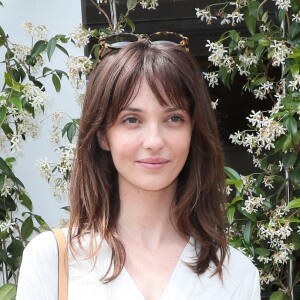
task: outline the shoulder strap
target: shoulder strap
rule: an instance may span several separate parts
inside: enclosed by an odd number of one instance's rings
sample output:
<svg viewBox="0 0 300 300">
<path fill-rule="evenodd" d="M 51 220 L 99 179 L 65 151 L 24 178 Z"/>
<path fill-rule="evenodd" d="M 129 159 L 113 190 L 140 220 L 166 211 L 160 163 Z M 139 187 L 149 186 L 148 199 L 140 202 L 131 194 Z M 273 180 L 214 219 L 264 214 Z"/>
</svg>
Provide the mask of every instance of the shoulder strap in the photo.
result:
<svg viewBox="0 0 300 300">
<path fill-rule="evenodd" d="M 58 300 L 67 300 L 68 286 L 68 262 L 67 249 L 67 245 L 65 237 L 61 229 L 59 228 L 53 228 L 52 231 L 56 239 L 58 248 Z"/>
</svg>

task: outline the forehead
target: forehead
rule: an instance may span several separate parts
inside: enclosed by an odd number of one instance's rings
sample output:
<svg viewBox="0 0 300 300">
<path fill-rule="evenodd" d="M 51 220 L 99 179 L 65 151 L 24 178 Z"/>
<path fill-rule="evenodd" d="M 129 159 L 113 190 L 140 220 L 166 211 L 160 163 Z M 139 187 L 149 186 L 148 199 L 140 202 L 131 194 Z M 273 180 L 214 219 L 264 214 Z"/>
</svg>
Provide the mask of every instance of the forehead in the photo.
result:
<svg viewBox="0 0 300 300">
<path fill-rule="evenodd" d="M 125 109 L 129 107 L 133 107 L 146 108 L 150 106 L 155 107 L 174 107 L 186 109 L 186 107 L 183 107 L 182 102 L 171 98 L 167 94 L 160 82 L 152 82 L 152 88 L 145 78 L 142 78 L 140 82 L 135 86 L 132 96 L 128 101 L 127 105 L 122 109 Z M 188 106 L 186 102 L 184 106 Z"/>
</svg>

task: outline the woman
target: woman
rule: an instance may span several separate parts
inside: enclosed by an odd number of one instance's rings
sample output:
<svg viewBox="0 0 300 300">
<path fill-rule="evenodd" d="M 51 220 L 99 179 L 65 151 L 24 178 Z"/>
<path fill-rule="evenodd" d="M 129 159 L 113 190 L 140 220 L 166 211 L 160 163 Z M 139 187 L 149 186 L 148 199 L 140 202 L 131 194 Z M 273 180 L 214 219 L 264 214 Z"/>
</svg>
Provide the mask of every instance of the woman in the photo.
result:
<svg viewBox="0 0 300 300">
<path fill-rule="evenodd" d="M 69 270 L 68 299 L 164 299 L 216 299 L 255 300 L 260 299 L 258 271 L 246 257 L 228 245 L 225 230 L 225 194 L 222 151 L 215 119 L 206 87 L 195 59 L 182 46 L 186 40 L 182 39 L 178 45 L 164 40 L 153 42 L 146 35 L 137 41 L 113 44 L 108 40 L 101 46 L 112 51 L 101 51 L 104 55 L 94 71 L 89 81 L 81 118 L 77 148 L 77 154 L 72 173 L 70 192 L 70 221 L 69 230 L 65 232 L 69 243 Z M 57 299 L 57 255 L 56 242 L 50 231 L 33 239 L 24 252 L 17 299 Z"/>
</svg>

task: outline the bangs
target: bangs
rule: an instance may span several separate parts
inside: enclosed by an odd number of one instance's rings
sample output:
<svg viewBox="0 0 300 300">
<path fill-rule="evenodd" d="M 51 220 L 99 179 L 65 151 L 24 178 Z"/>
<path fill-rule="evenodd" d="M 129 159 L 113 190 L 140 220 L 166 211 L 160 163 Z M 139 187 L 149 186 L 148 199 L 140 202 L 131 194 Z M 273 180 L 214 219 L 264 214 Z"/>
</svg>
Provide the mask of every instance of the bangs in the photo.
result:
<svg viewBox="0 0 300 300">
<path fill-rule="evenodd" d="M 142 80 L 145 79 L 160 105 L 165 106 L 173 106 L 185 110 L 191 115 L 194 109 L 194 103 L 191 91 L 189 90 L 186 77 L 180 69 L 179 65 L 174 63 L 174 52 L 178 52 L 179 57 L 184 50 L 176 46 L 172 46 L 164 44 L 154 45 L 147 42 L 135 42 L 120 50 L 117 54 L 113 55 L 113 60 L 118 61 L 111 73 L 112 77 L 108 82 L 106 89 L 111 91 L 105 127 L 109 127 L 113 125 L 121 111 L 128 107 L 137 95 L 141 84 Z M 114 81 L 113 85 L 108 83 Z"/>
</svg>

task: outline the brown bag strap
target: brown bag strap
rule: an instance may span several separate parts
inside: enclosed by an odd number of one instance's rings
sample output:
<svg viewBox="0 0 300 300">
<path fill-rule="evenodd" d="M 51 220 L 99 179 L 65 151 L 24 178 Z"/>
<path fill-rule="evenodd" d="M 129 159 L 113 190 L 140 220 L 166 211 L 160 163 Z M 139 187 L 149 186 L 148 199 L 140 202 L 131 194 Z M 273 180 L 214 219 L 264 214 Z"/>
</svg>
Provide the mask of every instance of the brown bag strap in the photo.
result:
<svg viewBox="0 0 300 300">
<path fill-rule="evenodd" d="M 61 229 L 59 228 L 53 228 L 52 231 L 56 239 L 58 248 L 58 300 L 67 300 L 68 286 L 68 262 L 67 249 L 67 245 L 65 237 Z"/>
</svg>

